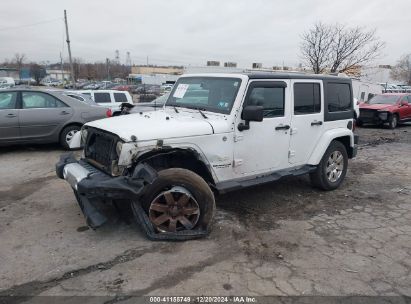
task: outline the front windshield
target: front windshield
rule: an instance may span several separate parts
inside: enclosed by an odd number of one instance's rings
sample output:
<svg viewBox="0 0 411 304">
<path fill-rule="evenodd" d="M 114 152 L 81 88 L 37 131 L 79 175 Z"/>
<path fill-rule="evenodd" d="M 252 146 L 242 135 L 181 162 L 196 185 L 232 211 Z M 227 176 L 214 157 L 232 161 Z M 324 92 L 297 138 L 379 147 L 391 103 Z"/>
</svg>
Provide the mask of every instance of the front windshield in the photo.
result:
<svg viewBox="0 0 411 304">
<path fill-rule="evenodd" d="M 396 104 L 400 97 L 401 96 L 393 95 L 376 95 L 367 102 L 367 103 L 372 104 Z"/>
<path fill-rule="evenodd" d="M 164 104 L 167 100 L 170 94 L 168 93 L 165 94 L 151 101 L 151 103 L 162 104 Z"/>
<path fill-rule="evenodd" d="M 172 106 L 190 108 L 226 114 L 230 113 L 232 107 L 241 83 L 241 79 L 237 78 L 211 77 L 182 77 L 175 84 L 166 103 L 166 106 Z"/>
</svg>

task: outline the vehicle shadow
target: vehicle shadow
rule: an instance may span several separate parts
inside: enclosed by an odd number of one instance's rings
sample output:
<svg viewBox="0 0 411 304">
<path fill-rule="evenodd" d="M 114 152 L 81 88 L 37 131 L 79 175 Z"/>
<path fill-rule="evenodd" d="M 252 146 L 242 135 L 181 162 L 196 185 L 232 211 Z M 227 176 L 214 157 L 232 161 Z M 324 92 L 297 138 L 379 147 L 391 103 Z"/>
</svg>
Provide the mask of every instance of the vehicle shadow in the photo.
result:
<svg viewBox="0 0 411 304">
<path fill-rule="evenodd" d="M 347 176 L 347 178 L 339 189 L 327 192 L 315 188 L 311 186 L 308 175 L 299 177 L 287 177 L 275 182 L 248 188 L 218 196 L 216 201 L 217 205 L 217 209 L 237 216 L 240 221 L 247 226 L 252 226 L 259 229 L 266 230 L 274 229 L 277 225 L 276 222 L 280 220 L 304 220 L 320 214 L 334 215 L 340 210 L 349 208 L 357 203 L 347 198 L 347 192 L 351 191 L 350 186 L 355 183 L 351 176 Z"/>
<path fill-rule="evenodd" d="M 22 152 L 30 152 L 28 151 L 42 152 L 55 151 L 68 152 L 68 151 L 63 149 L 59 144 L 55 143 L 50 143 L 48 144 L 30 144 L 12 145 L 8 146 L 0 147 L 0 155 L 1 153 Z"/>
</svg>

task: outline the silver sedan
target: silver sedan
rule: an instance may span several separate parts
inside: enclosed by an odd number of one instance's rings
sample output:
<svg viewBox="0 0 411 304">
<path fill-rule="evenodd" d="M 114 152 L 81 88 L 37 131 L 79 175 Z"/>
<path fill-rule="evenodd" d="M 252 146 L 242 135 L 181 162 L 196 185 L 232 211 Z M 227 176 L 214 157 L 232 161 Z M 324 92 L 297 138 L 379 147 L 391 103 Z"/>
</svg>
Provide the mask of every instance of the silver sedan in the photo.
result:
<svg viewBox="0 0 411 304">
<path fill-rule="evenodd" d="M 5 146 L 15 144 L 38 143 L 48 143 L 59 142 L 63 148 L 69 149 L 69 143 L 74 134 L 81 129 L 82 125 L 87 122 L 107 117 L 107 109 L 88 101 L 83 101 L 74 97 L 64 92 L 29 89 L 9 89 L 5 90 L 0 90 L 0 146 Z"/>
</svg>

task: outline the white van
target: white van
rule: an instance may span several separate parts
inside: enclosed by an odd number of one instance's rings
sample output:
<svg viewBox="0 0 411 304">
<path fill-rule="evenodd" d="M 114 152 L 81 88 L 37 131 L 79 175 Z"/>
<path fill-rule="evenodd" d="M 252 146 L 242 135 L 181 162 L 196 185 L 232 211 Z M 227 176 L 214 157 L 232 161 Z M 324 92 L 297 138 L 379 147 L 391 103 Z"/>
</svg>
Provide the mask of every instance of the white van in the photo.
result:
<svg viewBox="0 0 411 304">
<path fill-rule="evenodd" d="M 125 91 L 109 90 L 78 90 L 76 91 L 70 91 L 74 93 L 87 95 L 91 97 L 96 103 L 102 106 L 110 108 L 113 114 L 114 113 L 121 110 L 121 103 L 128 103 L 133 104 L 132 97 L 129 92 Z"/>
<path fill-rule="evenodd" d="M 0 77 L 0 88 L 10 88 L 15 86 L 15 82 L 13 78 L 11 77 Z"/>
</svg>

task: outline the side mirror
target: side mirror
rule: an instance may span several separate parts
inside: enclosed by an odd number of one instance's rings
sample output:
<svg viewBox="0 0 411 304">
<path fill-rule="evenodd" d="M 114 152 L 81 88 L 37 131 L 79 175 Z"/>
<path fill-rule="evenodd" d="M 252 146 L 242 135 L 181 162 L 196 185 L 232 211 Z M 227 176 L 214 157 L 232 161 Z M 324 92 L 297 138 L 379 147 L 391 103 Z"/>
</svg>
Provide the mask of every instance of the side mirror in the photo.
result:
<svg viewBox="0 0 411 304">
<path fill-rule="evenodd" d="M 407 106 L 410 104 L 406 101 L 401 101 L 400 104 L 400 106 Z"/>
<path fill-rule="evenodd" d="M 245 122 L 246 123 L 241 123 L 237 126 L 239 131 L 248 130 L 250 127 L 249 122 L 252 121 L 261 122 L 263 119 L 264 115 L 262 106 L 250 106 L 252 105 L 244 107 L 244 108 L 242 112 L 241 117 Z"/>
</svg>

